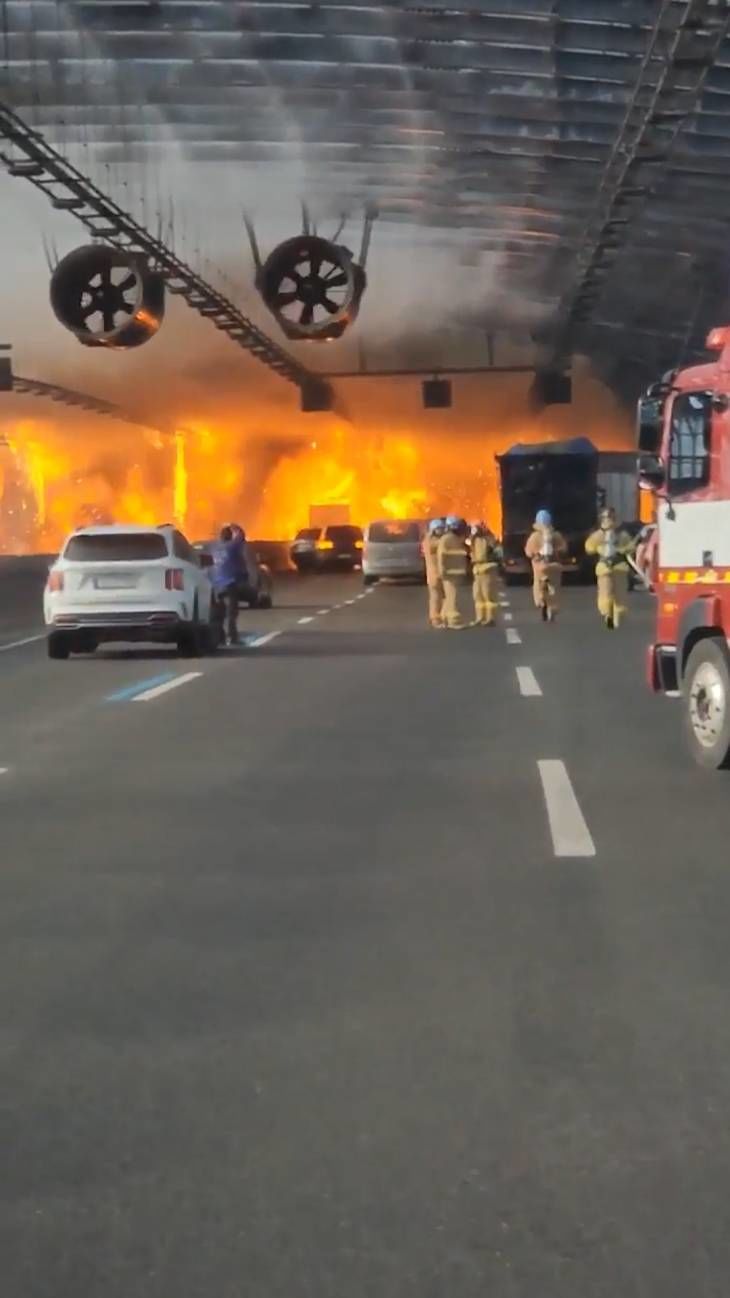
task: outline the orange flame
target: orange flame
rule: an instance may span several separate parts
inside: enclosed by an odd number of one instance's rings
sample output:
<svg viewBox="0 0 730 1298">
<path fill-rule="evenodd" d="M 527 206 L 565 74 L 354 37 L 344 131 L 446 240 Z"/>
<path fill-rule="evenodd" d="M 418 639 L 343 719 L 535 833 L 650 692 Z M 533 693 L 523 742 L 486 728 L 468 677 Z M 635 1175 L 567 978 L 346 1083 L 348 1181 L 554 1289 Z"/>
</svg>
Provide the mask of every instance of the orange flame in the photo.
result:
<svg viewBox="0 0 730 1298">
<path fill-rule="evenodd" d="M 308 523 L 311 506 L 335 506 L 353 522 L 363 524 L 375 518 L 423 517 L 453 511 L 471 519 L 482 517 L 499 530 L 498 480 L 494 455 L 516 441 L 546 440 L 545 428 L 528 416 L 520 423 L 518 409 L 509 422 L 498 410 L 486 430 L 481 399 L 462 428 L 452 414 L 412 429 L 403 413 L 391 425 L 368 409 L 356 427 L 333 415 L 292 420 L 293 432 L 282 434 L 279 407 L 239 410 L 211 421 L 180 418 L 177 431 L 168 435 L 82 416 L 82 422 L 25 419 L 0 427 L 0 552 L 54 551 L 74 527 L 97 522 L 124 521 L 152 524 L 173 520 L 194 540 L 210 538 L 225 521 L 240 521 L 254 537 L 287 540 Z M 621 428 L 614 411 L 596 428 L 593 407 L 590 434 L 597 445 L 629 445 L 630 433 Z M 574 436 L 575 426 L 553 431 L 553 436 Z"/>
</svg>

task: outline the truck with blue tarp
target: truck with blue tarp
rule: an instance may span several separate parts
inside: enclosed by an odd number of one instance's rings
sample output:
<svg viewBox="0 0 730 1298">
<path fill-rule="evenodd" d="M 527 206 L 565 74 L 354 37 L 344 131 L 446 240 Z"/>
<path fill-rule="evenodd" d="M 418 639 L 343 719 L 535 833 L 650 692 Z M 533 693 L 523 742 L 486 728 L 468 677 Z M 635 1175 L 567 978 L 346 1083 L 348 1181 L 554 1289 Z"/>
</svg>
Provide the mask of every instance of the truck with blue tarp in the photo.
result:
<svg viewBox="0 0 730 1298">
<path fill-rule="evenodd" d="M 565 570 L 587 578 L 592 574 L 593 564 L 585 555 L 585 541 L 596 524 L 599 483 L 599 451 L 588 438 L 576 438 L 567 441 L 536 444 L 517 444 L 496 458 L 499 470 L 502 519 L 502 537 L 504 573 L 507 581 L 529 574 L 532 568 L 523 550 L 539 509 L 551 511 L 556 529 L 564 536 L 569 549 L 564 562 Z"/>
</svg>

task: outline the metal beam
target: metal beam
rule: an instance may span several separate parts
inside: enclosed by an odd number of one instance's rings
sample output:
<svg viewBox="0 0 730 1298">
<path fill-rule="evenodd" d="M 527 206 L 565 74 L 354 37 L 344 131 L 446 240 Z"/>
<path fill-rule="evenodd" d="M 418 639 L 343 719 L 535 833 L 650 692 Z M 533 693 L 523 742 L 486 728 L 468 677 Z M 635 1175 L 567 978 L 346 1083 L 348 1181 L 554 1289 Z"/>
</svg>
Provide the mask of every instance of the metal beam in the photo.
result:
<svg viewBox="0 0 730 1298">
<path fill-rule="evenodd" d="M 362 369 L 350 371 L 334 371 L 323 374 L 325 379 L 346 379 L 384 377 L 407 377 L 418 376 L 437 377 L 441 375 L 499 374 L 535 373 L 536 365 L 497 366 L 488 365 L 486 366 L 457 367 L 406 368 L 398 369 Z"/>
<path fill-rule="evenodd" d="M 164 275 L 170 291 L 179 295 L 204 318 L 277 374 L 300 387 L 318 378 L 296 361 L 256 326 L 223 294 L 213 287 L 108 197 L 5 104 L 0 101 L 0 137 L 24 157 L 0 152 L 0 161 L 4 162 L 9 174 L 27 179 L 54 204 L 63 204 L 85 227 L 91 236 L 123 250 L 141 252 L 151 259 Z"/>
<path fill-rule="evenodd" d="M 79 408 L 92 413 L 111 418 L 133 425 L 150 429 L 169 435 L 174 431 L 172 427 L 164 427 L 122 406 L 64 386 L 45 382 L 37 379 L 13 375 L 13 392 L 18 395 L 27 395 L 44 398 L 67 406 Z"/>
</svg>

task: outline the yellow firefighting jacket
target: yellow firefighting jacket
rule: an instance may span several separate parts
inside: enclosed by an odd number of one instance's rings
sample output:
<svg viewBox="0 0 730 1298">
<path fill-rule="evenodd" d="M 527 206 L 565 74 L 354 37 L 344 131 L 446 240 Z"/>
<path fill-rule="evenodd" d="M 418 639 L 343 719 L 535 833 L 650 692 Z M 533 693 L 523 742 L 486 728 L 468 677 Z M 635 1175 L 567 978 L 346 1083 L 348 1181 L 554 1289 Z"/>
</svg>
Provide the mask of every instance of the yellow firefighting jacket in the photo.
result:
<svg viewBox="0 0 730 1298">
<path fill-rule="evenodd" d="M 469 579 L 469 556 L 464 540 L 452 533 L 446 533 L 439 541 L 437 551 L 437 561 L 438 571 L 442 580 L 449 581 L 459 584 L 466 584 Z"/>
<path fill-rule="evenodd" d="M 426 571 L 426 578 L 428 586 L 431 587 L 438 585 L 441 579 L 438 566 L 438 549 L 441 538 L 430 535 L 425 537 L 423 544 L 423 549 Z"/>
<path fill-rule="evenodd" d="M 600 576 L 605 575 L 614 570 L 629 571 L 625 556 L 631 552 L 634 546 L 634 542 L 628 533 L 622 530 L 597 528 L 586 540 L 585 547 L 587 555 L 598 555 L 596 574 Z M 612 559 L 604 557 L 603 553 L 610 545 L 614 552 Z M 613 534 L 611 546 L 611 533 Z"/>
<path fill-rule="evenodd" d="M 553 551 L 553 558 L 547 562 L 559 562 L 560 558 L 567 550 L 567 543 L 560 533 L 552 529 L 536 528 L 530 536 L 525 546 L 525 555 L 535 562 L 546 562 L 540 557 L 545 541 L 545 537 L 547 532 Z"/>
<path fill-rule="evenodd" d="M 497 549 L 491 538 L 483 536 L 474 536 L 471 545 L 472 570 L 475 575 L 481 575 L 498 567 L 499 562 Z"/>
</svg>

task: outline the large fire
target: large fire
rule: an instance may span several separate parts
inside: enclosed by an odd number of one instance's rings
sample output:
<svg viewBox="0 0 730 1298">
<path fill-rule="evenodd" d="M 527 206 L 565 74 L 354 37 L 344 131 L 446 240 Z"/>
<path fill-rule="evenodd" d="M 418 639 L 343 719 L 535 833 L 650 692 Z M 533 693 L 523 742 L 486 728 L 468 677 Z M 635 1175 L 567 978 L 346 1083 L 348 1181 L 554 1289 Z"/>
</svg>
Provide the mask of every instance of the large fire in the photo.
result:
<svg viewBox="0 0 730 1298">
<path fill-rule="evenodd" d="M 334 415 L 300 419 L 293 433 L 272 432 L 272 413 L 252 413 L 242 430 L 240 418 L 179 419 L 177 430 L 169 434 L 82 416 L 80 421 L 25 418 L 0 424 L 0 553 L 54 552 L 73 527 L 96 522 L 124 521 L 151 524 L 175 520 L 193 540 L 211 537 L 225 521 L 238 520 L 255 537 L 286 540 L 308 523 L 311 506 L 339 506 L 341 514 L 360 524 L 379 517 L 422 517 L 437 512 L 455 512 L 499 526 L 495 454 L 513 442 L 545 440 L 545 428 L 527 415 L 517 424 L 495 419 L 489 428 L 462 427 L 454 421 L 409 428 L 402 415 L 393 426 L 369 416 L 352 423 Z M 627 433 L 614 414 L 597 443 L 615 447 L 626 443 Z M 575 426 L 558 435 L 575 435 Z"/>
</svg>

